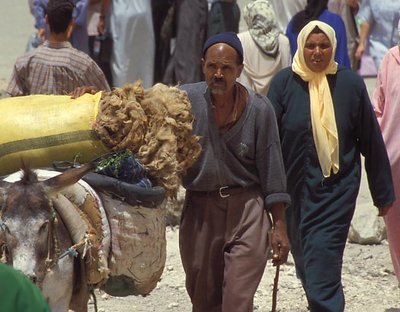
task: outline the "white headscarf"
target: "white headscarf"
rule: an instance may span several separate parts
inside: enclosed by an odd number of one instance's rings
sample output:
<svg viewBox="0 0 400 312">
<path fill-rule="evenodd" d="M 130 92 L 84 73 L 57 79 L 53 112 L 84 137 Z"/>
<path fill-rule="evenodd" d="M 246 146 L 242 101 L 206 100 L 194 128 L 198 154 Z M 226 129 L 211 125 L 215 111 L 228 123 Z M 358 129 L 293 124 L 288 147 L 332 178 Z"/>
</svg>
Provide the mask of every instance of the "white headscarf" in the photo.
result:
<svg viewBox="0 0 400 312">
<path fill-rule="evenodd" d="M 293 60 L 292 68 L 303 80 L 308 82 L 310 98 L 310 106 L 313 135 L 319 161 L 324 177 L 329 177 L 332 171 L 336 174 L 339 170 L 339 143 L 333 103 L 331 94 L 326 76 L 328 74 L 336 74 L 337 70 L 337 64 L 334 59 L 336 44 L 335 30 L 327 24 L 317 20 L 314 20 L 305 25 L 299 34 L 297 39 L 298 47 Z M 307 39 L 316 26 L 321 29 L 331 42 L 333 48 L 332 53 L 332 57 L 329 64 L 325 70 L 321 72 L 314 72 L 308 68 L 305 62 L 304 55 L 304 47 Z"/>
<path fill-rule="evenodd" d="M 271 4 L 266 0 L 257 0 L 248 3 L 244 8 L 243 13 L 244 20 L 246 21 L 251 37 L 263 52 L 270 56 L 275 57 L 279 50 L 279 43 L 278 39 L 280 31 L 279 31 L 276 20 L 275 12 Z"/>
</svg>

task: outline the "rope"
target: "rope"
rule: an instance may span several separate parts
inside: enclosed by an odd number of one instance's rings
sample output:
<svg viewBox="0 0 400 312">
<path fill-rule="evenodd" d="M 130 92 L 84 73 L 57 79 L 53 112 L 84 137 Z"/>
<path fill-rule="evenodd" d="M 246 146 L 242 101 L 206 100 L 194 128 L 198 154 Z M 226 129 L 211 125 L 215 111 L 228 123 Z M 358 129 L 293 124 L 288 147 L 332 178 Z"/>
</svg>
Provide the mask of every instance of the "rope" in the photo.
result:
<svg viewBox="0 0 400 312">
<path fill-rule="evenodd" d="M 90 250 L 92 246 L 92 244 L 87 233 L 85 236 L 83 240 L 76 244 L 68 248 L 65 252 L 60 255 L 59 259 L 60 259 L 68 255 L 70 256 L 77 257 L 78 255 L 78 249 L 83 246 L 82 259 L 84 258 L 88 250 Z"/>
<path fill-rule="evenodd" d="M 47 270 L 49 270 L 54 266 L 56 265 L 56 260 L 55 260 L 60 253 L 59 244 L 57 235 L 57 231 L 56 227 L 58 222 L 56 213 L 54 209 L 52 201 L 49 198 L 49 205 L 51 209 L 49 231 L 47 241 L 48 250 L 47 255 L 45 262 Z"/>
<path fill-rule="evenodd" d="M 85 237 L 83 243 L 84 246 L 82 254 L 82 260 L 86 255 L 87 251 L 92 247 L 92 244 L 88 236 L 88 234 L 85 234 Z"/>
<path fill-rule="evenodd" d="M 94 290 L 94 288 L 91 288 L 90 291 L 91 294 L 93 299 L 94 309 L 95 312 L 98 312 L 97 300 Z"/>
<path fill-rule="evenodd" d="M 77 257 L 78 255 L 78 253 L 74 247 L 69 247 L 66 251 L 59 256 L 59 259 L 61 259 L 68 255 L 70 256 Z"/>
</svg>

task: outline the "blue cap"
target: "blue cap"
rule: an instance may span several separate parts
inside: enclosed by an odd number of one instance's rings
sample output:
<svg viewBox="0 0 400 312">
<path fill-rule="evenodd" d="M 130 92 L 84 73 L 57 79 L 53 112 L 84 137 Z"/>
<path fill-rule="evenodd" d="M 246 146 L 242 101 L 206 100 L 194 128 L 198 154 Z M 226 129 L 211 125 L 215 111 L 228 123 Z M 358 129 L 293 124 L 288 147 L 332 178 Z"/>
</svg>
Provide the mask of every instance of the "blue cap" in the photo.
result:
<svg viewBox="0 0 400 312">
<path fill-rule="evenodd" d="M 243 61 L 243 48 L 241 42 L 236 33 L 232 32 L 223 32 L 225 33 L 220 33 L 212 36 L 207 39 L 203 47 L 203 57 L 204 57 L 208 48 L 213 45 L 219 43 L 224 43 L 230 46 L 236 50 L 239 56 L 240 62 L 241 64 Z"/>
</svg>

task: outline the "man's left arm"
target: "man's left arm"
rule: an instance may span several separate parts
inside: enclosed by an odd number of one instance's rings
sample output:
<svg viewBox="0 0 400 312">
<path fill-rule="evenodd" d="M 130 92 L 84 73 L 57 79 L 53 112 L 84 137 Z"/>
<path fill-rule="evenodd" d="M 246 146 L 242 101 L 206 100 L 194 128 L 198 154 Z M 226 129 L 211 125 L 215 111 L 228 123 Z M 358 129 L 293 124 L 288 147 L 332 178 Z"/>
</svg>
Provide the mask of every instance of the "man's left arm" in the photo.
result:
<svg viewBox="0 0 400 312">
<path fill-rule="evenodd" d="M 270 209 L 273 221 L 271 242 L 272 250 L 272 260 L 274 265 L 279 265 L 283 264 L 287 261 L 288 255 L 290 248 L 289 240 L 287 234 L 287 230 L 285 214 L 285 208 L 283 203 L 274 203 Z"/>
<path fill-rule="evenodd" d="M 256 159 L 258 172 L 259 172 L 261 188 L 265 197 L 265 207 L 268 213 L 270 213 L 273 221 L 271 242 L 273 251 L 273 261 L 274 265 L 284 264 L 287 260 L 289 249 L 289 242 L 286 228 L 285 209 L 290 203 L 290 197 L 287 192 L 286 181 L 286 174 L 284 166 L 276 119 L 274 110 L 268 100 L 265 98 L 265 112 L 260 111 L 260 115 L 257 123 L 259 124 L 256 146 L 257 154 Z"/>
</svg>

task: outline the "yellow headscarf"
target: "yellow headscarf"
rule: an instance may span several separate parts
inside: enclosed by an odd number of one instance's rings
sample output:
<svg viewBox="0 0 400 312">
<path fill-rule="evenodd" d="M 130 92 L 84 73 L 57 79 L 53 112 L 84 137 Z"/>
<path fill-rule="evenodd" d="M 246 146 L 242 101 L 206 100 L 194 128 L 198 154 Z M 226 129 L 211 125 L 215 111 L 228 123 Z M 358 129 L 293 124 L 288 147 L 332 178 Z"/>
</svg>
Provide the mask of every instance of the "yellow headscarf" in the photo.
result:
<svg viewBox="0 0 400 312">
<path fill-rule="evenodd" d="M 339 170 L 339 146 L 338 135 L 333 104 L 332 98 L 328 83 L 326 76 L 328 74 L 335 74 L 337 71 L 337 64 L 334 60 L 334 57 L 337 43 L 336 42 L 335 32 L 333 28 L 327 24 L 316 20 L 308 23 L 300 32 L 297 39 L 298 47 L 293 60 L 292 69 L 296 73 L 305 81 L 309 82 L 310 106 L 313 135 L 319 161 L 324 177 L 329 177 L 332 171 L 336 174 Z M 325 70 L 321 72 L 314 72 L 307 67 L 304 57 L 304 48 L 307 38 L 317 25 L 329 39 L 333 47 L 332 56 L 329 64 Z"/>
</svg>

